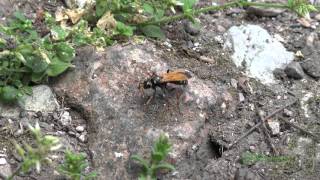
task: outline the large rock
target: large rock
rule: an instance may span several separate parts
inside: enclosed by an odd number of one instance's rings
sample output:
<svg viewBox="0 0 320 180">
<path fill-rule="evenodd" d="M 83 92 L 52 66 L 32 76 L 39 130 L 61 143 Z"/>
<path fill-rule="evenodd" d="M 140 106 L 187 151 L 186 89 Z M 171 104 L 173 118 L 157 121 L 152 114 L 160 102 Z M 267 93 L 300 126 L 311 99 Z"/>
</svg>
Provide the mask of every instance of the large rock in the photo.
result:
<svg viewBox="0 0 320 180">
<path fill-rule="evenodd" d="M 272 71 L 277 68 L 281 68 L 290 62 L 294 59 L 294 55 L 292 52 L 288 52 L 280 42 L 271 37 L 269 33 L 264 29 L 259 26 L 255 25 L 242 25 L 240 26 L 234 26 L 229 29 L 226 34 L 227 39 L 226 46 L 233 50 L 232 58 L 236 66 L 244 68 L 248 76 L 258 79 L 265 84 L 270 84 L 275 83 Z"/>
<path fill-rule="evenodd" d="M 165 133 L 170 136 L 170 140 L 174 144 L 172 152 L 170 155 L 176 163 L 183 158 L 187 149 L 192 147 L 192 143 L 198 135 L 200 127 L 203 126 L 206 116 L 205 109 L 212 106 L 217 102 L 217 92 L 212 84 L 204 84 L 204 82 L 194 77 L 189 80 L 188 86 L 183 89 L 179 88 L 163 97 L 159 93 L 153 101 L 148 105 L 144 105 L 148 97 L 143 98 L 137 87 L 139 82 L 143 81 L 149 76 L 150 70 L 158 72 L 164 72 L 169 68 L 160 58 L 162 52 L 149 43 L 141 45 L 129 45 L 125 46 L 117 45 L 108 49 L 104 52 L 96 53 L 93 48 L 86 47 L 78 51 L 77 57 L 74 62 L 76 67 L 67 73 L 54 83 L 54 89 L 57 94 L 64 97 L 67 104 L 82 111 L 89 123 L 87 127 L 89 134 L 88 138 L 89 148 L 92 153 L 92 157 L 93 163 L 99 175 L 99 179 L 133 179 L 137 178 L 137 170 L 133 168 L 130 156 L 134 154 L 149 155 L 154 139 L 158 137 L 161 132 Z M 175 95 L 179 92 L 184 92 L 180 100 L 180 114 L 176 103 Z M 145 94 L 150 97 L 152 90 L 145 90 Z M 179 173 L 182 180 L 188 177 L 183 177 L 183 173 Z"/>
</svg>

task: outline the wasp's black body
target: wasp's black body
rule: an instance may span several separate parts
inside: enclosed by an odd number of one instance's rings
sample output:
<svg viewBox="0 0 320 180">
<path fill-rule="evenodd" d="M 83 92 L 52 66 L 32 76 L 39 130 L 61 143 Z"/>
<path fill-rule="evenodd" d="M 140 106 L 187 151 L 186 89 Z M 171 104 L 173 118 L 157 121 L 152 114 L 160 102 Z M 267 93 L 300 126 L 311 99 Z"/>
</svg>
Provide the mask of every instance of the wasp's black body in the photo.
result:
<svg viewBox="0 0 320 180">
<path fill-rule="evenodd" d="M 142 83 L 139 84 L 139 88 L 142 92 L 142 89 L 148 89 L 152 88 L 154 91 L 153 97 L 152 95 L 146 103 L 147 105 L 156 94 L 156 92 L 157 86 L 165 92 L 167 92 L 168 89 L 167 86 L 168 83 L 172 84 L 181 85 L 187 85 L 188 83 L 188 79 L 191 78 L 190 72 L 185 70 L 181 70 L 169 71 L 169 70 L 165 73 L 160 75 L 154 74 Z"/>
</svg>

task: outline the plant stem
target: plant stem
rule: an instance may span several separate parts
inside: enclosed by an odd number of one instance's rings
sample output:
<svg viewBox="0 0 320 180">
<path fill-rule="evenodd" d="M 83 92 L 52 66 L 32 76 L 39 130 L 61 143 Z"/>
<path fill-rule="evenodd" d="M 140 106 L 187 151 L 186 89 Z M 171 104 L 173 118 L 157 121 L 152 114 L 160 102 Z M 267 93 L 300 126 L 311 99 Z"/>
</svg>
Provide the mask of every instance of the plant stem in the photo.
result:
<svg viewBox="0 0 320 180">
<path fill-rule="evenodd" d="M 270 3 L 263 3 L 251 2 L 247 2 L 240 0 L 238 1 L 237 1 L 226 3 L 222 5 L 216 6 L 210 6 L 194 10 L 192 14 L 196 16 L 202 13 L 204 13 L 210 11 L 215 11 L 227 9 L 233 7 L 239 7 L 243 6 L 247 7 L 250 6 L 257 7 L 272 8 L 289 9 L 289 8 L 288 4 Z M 144 25 L 149 25 L 164 24 L 170 22 L 176 21 L 182 19 L 187 18 L 187 15 L 185 14 L 177 14 L 179 15 L 163 17 L 162 19 L 155 21 L 149 21 L 138 24 L 136 25 L 146 26 Z"/>
<path fill-rule="evenodd" d="M 177 14 L 179 15 L 171 16 L 167 16 L 162 18 L 162 19 L 155 21 L 150 21 L 144 22 L 137 25 L 142 25 L 142 26 L 146 25 L 159 24 L 164 24 L 166 23 L 175 21 L 186 18 L 188 16 L 184 14 Z M 238 2 L 229 2 L 231 3 L 227 3 L 220 6 L 211 6 L 198 9 L 193 12 L 194 15 L 200 15 L 198 14 L 206 12 L 211 11 L 216 11 L 226 9 L 228 8 L 237 6 Z"/>
<path fill-rule="evenodd" d="M 283 4 L 285 3 L 279 4 L 281 3 L 265 3 L 249 2 L 242 1 L 238 3 L 242 5 L 243 6 L 247 6 L 245 7 L 249 6 L 258 7 L 273 8 L 287 9 L 289 8 L 288 4 Z"/>
</svg>

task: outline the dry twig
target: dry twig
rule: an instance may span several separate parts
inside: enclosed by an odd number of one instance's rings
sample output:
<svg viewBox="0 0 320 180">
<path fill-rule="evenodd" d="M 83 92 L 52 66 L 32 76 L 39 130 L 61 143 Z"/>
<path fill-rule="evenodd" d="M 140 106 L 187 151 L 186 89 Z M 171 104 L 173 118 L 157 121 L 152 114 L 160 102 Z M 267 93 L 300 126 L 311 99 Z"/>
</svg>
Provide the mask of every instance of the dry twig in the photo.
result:
<svg viewBox="0 0 320 180">
<path fill-rule="evenodd" d="M 282 111 L 286 108 L 293 105 L 294 104 L 299 100 L 297 99 L 294 100 L 294 101 L 290 103 L 285 106 L 274 111 L 270 114 L 264 118 L 258 123 L 250 129 L 244 134 L 238 138 L 238 139 L 228 146 L 228 149 L 232 148 L 232 147 L 238 143 L 244 138 L 248 136 L 250 134 L 258 127 L 264 122 L 272 117 L 278 113 Z"/>
<path fill-rule="evenodd" d="M 310 136 L 316 141 L 317 141 L 318 143 L 320 138 L 316 135 L 315 135 L 312 133 L 292 123 L 288 121 L 283 118 L 279 117 L 279 121 L 280 120 L 293 127 Z"/>
<path fill-rule="evenodd" d="M 260 110 L 259 109 L 258 113 L 260 120 L 260 121 L 262 124 L 262 128 L 261 128 L 265 136 L 267 142 L 271 148 L 273 154 L 277 156 L 278 154 L 279 156 L 279 152 L 278 151 L 272 142 L 271 137 L 265 124 L 265 121 L 263 121 L 264 117 L 264 113 Z"/>
</svg>

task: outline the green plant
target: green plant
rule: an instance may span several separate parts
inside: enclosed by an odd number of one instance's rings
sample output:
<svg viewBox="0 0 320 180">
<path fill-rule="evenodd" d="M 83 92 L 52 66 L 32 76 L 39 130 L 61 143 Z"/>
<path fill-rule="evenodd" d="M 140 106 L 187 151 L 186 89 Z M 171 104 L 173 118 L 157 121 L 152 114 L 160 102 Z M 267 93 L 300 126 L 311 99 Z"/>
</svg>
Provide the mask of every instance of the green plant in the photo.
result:
<svg viewBox="0 0 320 180">
<path fill-rule="evenodd" d="M 31 21 L 18 12 L 15 15 L 15 19 L 7 26 L 0 24 L 0 100 L 6 102 L 11 102 L 17 100 L 25 94 L 31 93 L 29 85 L 33 83 L 40 83 L 48 77 L 56 76 L 64 72 L 67 68 L 72 66 L 71 61 L 75 54 L 75 50 L 69 43 L 64 41 L 66 36 L 58 26 L 52 29 L 51 30 L 51 35 L 57 38 L 52 38 L 49 34 L 43 37 L 42 37 L 33 26 Z"/>
<path fill-rule="evenodd" d="M 306 0 L 288 0 L 288 5 L 289 9 L 290 9 L 298 14 L 298 15 L 303 16 L 309 16 L 309 12 L 312 12 L 317 11 L 316 7 L 311 4 Z"/>
<path fill-rule="evenodd" d="M 211 6 L 195 9 L 194 6 L 197 0 L 97 0 L 89 14 L 93 11 L 95 12 L 93 17 L 88 15 L 87 20 L 93 19 L 97 22 L 97 26 L 89 26 L 85 18 L 86 16 L 74 25 L 70 27 L 57 24 L 55 19 L 49 13 L 45 13 L 37 19 L 44 19 L 44 21 L 33 22 L 25 17 L 20 13 L 15 13 L 15 17 L 7 26 L 0 24 L 0 101 L 7 102 L 13 102 L 20 99 L 23 95 L 32 93 L 30 85 L 45 81 L 50 77 L 57 76 L 62 73 L 68 68 L 73 66 L 71 62 L 75 55 L 75 47 L 81 46 L 89 44 L 98 47 L 104 47 L 110 45 L 120 36 L 129 37 L 134 35 L 134 31 L 138 31 L 149 37 L 163 39 L 165 35 L 160 28 L 162 24 L 186 18 L 195 23 L 194 17 L 202 13 L 236 7 L 246 7 L 251 6 L 269 8 L 280 8 L 292 10 L 301 16 L 308 16 L 311 11 L 318 11 L 316 7 L 310 4 L 305 0 L 290 0 L 286 3 L 281 4 L 277 3 L 263 3 L 249 2 L 245 0 L 238 0 L 217 6 Z M 176 13 L 175 6 L 182 6 L 182 13 Z M 45 33 L 46 28 L 49 33 Z"/>
<path fill-rule="evenodd" d="M 161 169 L 174 170 L 174 166 L 168 163 L 164 162 L 163 162 L 166 158 L 171 149 L 171 145 L 169 142 L 169 138 L 164 135 L 160 135 L 160 137 L 156 140 L 152 149 L 150 160 L 147 160 L 137 155 L 132 155 L 132 159 L 136 161 L 141 165 L 142 165 L 143 171 L 140 173 L 139 180 L 147 180 L 156 179 L 156 175 L 157 171 Z"/>
<path fill-rule="evenodd" d="M 64 162 L 59 168 L 59 172 L 65 175 L 72 180 L 77 180 L 84 179 L 86 180 L 93 179 L 98 175 L 94 172 L 87 174 L 84 173 L 85 169 L 89 166 L 88 165 L 86 162 L 86 158 L 84 154 L 77 154 L 68 150 L 66 151 L 65 152 L 65 158 Z"/>
<path fill-rule="evenodd" d="M 18 168 L 16 169 L 14 173 L 7 178 L 8 180 L 12 180 L 14 176 L 18 175 L 21 172 L 26 173 L 24 172 L 28 172 L 31 168 L 35 167 L 37 172 L 39 173 L 41 168 L 41 164 L 44 163 L 50 163 L 51 161 L 48 157 L 51 152 L 57 150 L 62 146 L 59 142 L 59 138 L 49 135 L 42 135 L 38 122 L 37 122 L 33 128 L 30 124 L 29 129 L 35 140 L 35 142 L 34 147 L 26 143 L 24 143 L 24 148 L 19 145 L 20 144 L 15 144 L 17 152 L 22 159 L 22 161 Z"/>
<path fill-rule="evenodd" d="M 272 162 L 287 163 L 295 160 L 295 158 L 294 157 L 286 156 L 267 156 L 263 154 L 247 152 L 246 152 L 242 154 L 240 159 L 240 163 L 246 165 L 252 165 L 258 162 Z"/>
</svg>

